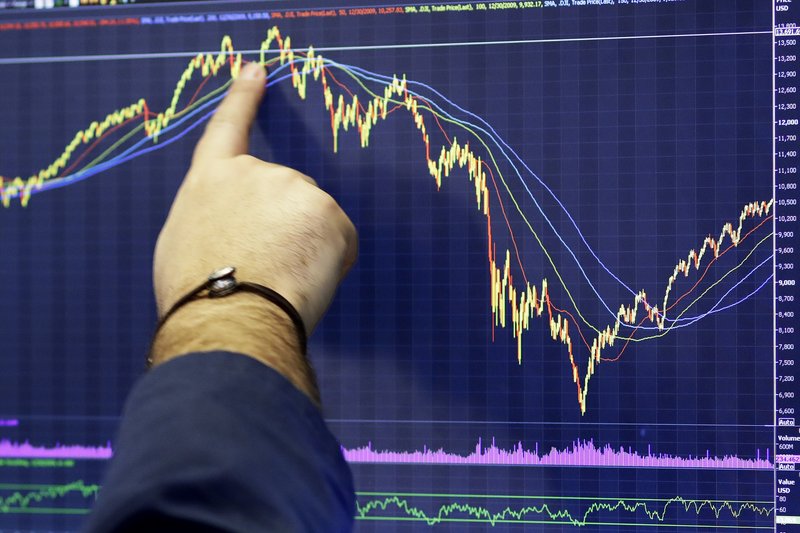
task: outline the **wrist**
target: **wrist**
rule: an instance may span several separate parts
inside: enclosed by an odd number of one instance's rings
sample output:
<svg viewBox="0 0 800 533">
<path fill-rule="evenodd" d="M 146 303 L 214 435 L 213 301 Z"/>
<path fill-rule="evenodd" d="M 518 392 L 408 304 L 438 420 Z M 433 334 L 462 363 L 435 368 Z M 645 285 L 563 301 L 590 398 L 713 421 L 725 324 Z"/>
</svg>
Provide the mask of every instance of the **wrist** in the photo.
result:
<svg viewBox="0 0 800 533">
<path fill-rule="evenodd" d="M 224 351 L 239 353 L 256 359 L 276 370 L 319 405 L 319 394 L 314 373 L 305 355 L 302 351 L 295 326 L 287 314 L 276 304 L 258 295 L 245 292 L 238 292 L 221 298 L 200 298 L 183 305 L 169 317 L 156 334 L 151 349 L 153 367 L 179 356 L 197 352 Z"/>
</svg>

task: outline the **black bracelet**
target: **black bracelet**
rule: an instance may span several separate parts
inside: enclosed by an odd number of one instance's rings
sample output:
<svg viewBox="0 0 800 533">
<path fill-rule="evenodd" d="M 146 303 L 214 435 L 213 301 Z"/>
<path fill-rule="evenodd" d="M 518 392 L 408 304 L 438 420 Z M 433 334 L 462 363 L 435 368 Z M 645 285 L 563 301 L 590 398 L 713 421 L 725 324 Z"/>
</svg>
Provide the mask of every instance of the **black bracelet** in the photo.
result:
<svg viewBox="0 0 800 533">
<path fill-rule="evenodd" d="M 176 302 L 164 315 L 157 324 L 153 337 L 150 350 L 146 360 L 146 368 L 150 368 L 153 364 L 152 353 L 152 346 L 160 329 L 171 315 L 184 305 L 200 297 L 217 298 L 226 296 L 241 291 L 257 294 L 278 306 L 287 314 L 292 321 L 297 331 L 301 353 L 305 355 L 307 347 L 307 338 L 304 324 L 302 318 L 292 304 L 276 291 L 261 285 L 249 282 L 240 282 L 234 277 L 235 267 L 229 266 L 213 272 L 206 281 Z"/>
</svg>

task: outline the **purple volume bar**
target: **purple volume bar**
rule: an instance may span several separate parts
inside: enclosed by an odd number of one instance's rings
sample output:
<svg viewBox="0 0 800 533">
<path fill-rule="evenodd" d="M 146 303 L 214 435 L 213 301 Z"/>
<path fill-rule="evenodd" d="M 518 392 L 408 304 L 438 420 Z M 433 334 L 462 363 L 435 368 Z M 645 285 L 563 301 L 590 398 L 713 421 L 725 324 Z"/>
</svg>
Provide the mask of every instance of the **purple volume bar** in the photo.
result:
<svg viewBox="0 0 800 533">
<path fill-rule="evenodd" d="M 50 459 L 81 459 L 106 460 L 111 458 L 112 454 L 112 450 L 110 442 L 103 446 L 96 447 L 76 445 L 65 445 L 57 444 L 51 447 L 33 445 L 26 441 L 22 443 L 15 443 L 8 440 L 0 440 L 0 458 Z"/>
<path fill-rule="evenodd" d="M 653 454 L 649 446 L 646 455 L 628 448 L 613 449 L 609 444 L 602 447 L 596 446 L 592 440 L 576 441 L 569 447 L 561 450 L 554 448 L 545 453 L 540 453 L 538 443 L 533 450 L 524 449 L 521 441 L 512 449 L 508 450 L 497 447 L 493 438 L 491 445 L 484 447 L 480 438 L 474 452 L 466 455 L 447 452 L 442 449 L 434 450 L 425 447 L 420 451 L 394 451 L 374 449 L 371 442 L 367 446 L 352 449 L 342 448 L 345 459 L 352 463 L 439 464 L 486 465 L 558 466 L 686 468 L 772 470 L 774 466 L 767 448 L 765 457 L 761 458 L 761 451 L 757 449 L 756 458 L 745 459 L 734 456 L 711 456 L 708 450 L 705 456 L 691 456 L 681 457 L 665 454 Z M 16 443 L 6 440 L 0 440 L 0 458 L 108 460 L 113 454 L 110 442 L 99 447 L 57 444 L 51 447 L 33 445 L 28 442 Z"/>
<path fill-rule="evenodd" d="M 596 446 L 592 440 L 574 441 L 571 446 L 562 450 L 551 448 L 547 453 L 540 453 L 538 443 L 533 450 L 524 449 L 521 441 L 512 449 L 508 450 L 496 447 L 493 437 L 491 446 L 485 447 L 479 439 L 474 452 L 466 455 L 447 452 L 442 449 L 433 450 L 426 447 L 419 451 L 391 451 L 374 449 L 371 442 L 364 447 L 351 449 L 341 448 L 347 461 L 353 463 L 441 464 L 484 465 L 562 466 L 681 468 L 772 470 L 773 466 L 768 448 L 765 457 L 761 458 L 761 451 L 757 450 L 755 458 L 745 459 L 734 456 L 713 456 L 707 451 L 705 456 L 688 456 L 684 457 L 652 453 L 649 445 L 646 455 L 629 448 L 613 448 L 608 444 L 602 447 Z"/>
</svg>

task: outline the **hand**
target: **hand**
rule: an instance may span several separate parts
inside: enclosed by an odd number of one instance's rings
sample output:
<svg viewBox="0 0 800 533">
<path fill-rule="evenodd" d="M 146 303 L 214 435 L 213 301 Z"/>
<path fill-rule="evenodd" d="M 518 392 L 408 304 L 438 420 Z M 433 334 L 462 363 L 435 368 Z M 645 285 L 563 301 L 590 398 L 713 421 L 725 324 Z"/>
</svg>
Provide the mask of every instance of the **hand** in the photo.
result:
<svg viewBox="0 0 800 533">
<path fill-rule="evenodd" d="M 286 167 L 268 163 L 247 155 L 249 133 L 265 89 L 266 74 L 261 64 L 249 63 L 240 73 L 197 144 L 190 168 L 178 192 L 155 248 L 153 283 L 160 317 L 178 300 L 205 280 L 210 273 L 225 266 L 235 266 L 237 279 L 260 284 L 279 292 L 297 309 L 309 335 L 329 305 L 338 285 L 357 257 L 357 235 L 354 226 L 332 197 L 318 188 L 313 179 Z M 199 299 L 183 306 L 167 320 L 155 340 L 151 354 L 155 365 L 191 351 L 228 350 L 250 355 L 277 369 L 314 399 L 318 399 L 313 374 L 297 348 L 297 335 L 288 317 L 278 307 L 257 295 L 238 293 L 217 300 Z"/>
<path fill-rule="evenodd" d="M 296 307 L 310 333 L 326 310 L 340 281 L 355 261 L 357 253 L 357 235 L 354 226 L 332 197 L 317 187 L 313 179 L 289 168 L 264 162 L 248 155 L 249 133 L 264 92 L 266 74 L 262 66 L 254 62 L 244 67 L 207 127 L 195 150 L 191 167 L 177 195 L 157 243 L 154 261 L 154 282 L 159 315 L 163 315 L 176 301 L 204 280 L 212 271 L 228 265 L 237 267 L 237 279 L 261 284 L 274 289 Z"/>
</svg>

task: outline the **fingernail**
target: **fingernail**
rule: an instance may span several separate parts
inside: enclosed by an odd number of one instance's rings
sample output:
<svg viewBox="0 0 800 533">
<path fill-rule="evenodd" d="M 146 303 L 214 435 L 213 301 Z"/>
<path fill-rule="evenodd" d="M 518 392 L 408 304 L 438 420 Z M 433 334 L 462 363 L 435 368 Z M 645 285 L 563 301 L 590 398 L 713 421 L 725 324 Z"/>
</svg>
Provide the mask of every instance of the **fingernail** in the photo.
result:
<svg viewBox="0 0 800 533">
<path fill-rule="evenodd" d="M 266 75 L 263 67 L 259 62 L 253 61 L 244 66 L 240 74 L 243 79 L 253 80 L 257 80 L 262 78 Z"/>
</svg>

